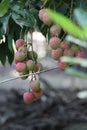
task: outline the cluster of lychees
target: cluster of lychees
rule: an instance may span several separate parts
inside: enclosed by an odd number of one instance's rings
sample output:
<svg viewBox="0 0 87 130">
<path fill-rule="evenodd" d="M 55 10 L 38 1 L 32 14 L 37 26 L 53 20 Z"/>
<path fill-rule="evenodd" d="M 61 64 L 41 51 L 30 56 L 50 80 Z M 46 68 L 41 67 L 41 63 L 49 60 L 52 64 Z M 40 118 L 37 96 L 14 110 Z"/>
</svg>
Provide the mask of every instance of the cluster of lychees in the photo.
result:
<svg viewBox="0 0 87 130">
<path fill-rule="evenodd" d="M 30 73 L 31 73 L 32 77 L 33 77 L 33 73 L 34 73 L 34 77 L 35 77 L 35 73 L 42 70 L 43 68 L 42 64 L 37 62 L 38 56 L 36 52 L 32 50 L 32 52 L 29 48 L 29 46 L 32 46 L 30 45 L 28 46 L 26 42 L 25 43 L 23 39 L 19 39 L 15 42 L 17 43 L 15 44 L 17 52 L 15 54 L 14 59 L 16 66 L 16 70 L 19 74 L 19 75 L 22 79 L 26 79 L 28 78 Z M 39 99 L 41 97 L 42 93 L 42 91 L 40 87 L 40 83 L 38 79 L 37 81 L 37 78 L 33 78 L 32 78 L 30 82 L 30 84 L 29 91 L 24 93 L 23 97 L 24 101 L 26 104 L 30 104 L 31 103 L 37 99 Z"/>
<path fill-rule="evenodd" d="M 46 9 L 41 9 L 39 12 L 39 17 L 42 22 L 47 25 L 50 26 L 50 37 L 51 37 L 49 41 L 49 46 L 51 47 L 52 51 L 52 57 L 53 59 L 58 61 L 58 68 L 62 70 L 65 70 L 67 66 L 68 68 L 69 64 L 70 63 L 62 62 L 60 59 L 60 57 L 63 56 L 67 56 L 74 57 L 83 58 L 85 56 L 83 51 L 82 51 L 81 47 L 77 46 L 79 45 L 74 45 L 69 42 L 65 41 L 61 41 L 61 38 L 60 40 L 59 36 L 61 32 L 61 28 L 60 26 L 55 24 L 53 26 L 51 19 L 50 20 L 48 13 L 47 15 Z"/>
</svg>

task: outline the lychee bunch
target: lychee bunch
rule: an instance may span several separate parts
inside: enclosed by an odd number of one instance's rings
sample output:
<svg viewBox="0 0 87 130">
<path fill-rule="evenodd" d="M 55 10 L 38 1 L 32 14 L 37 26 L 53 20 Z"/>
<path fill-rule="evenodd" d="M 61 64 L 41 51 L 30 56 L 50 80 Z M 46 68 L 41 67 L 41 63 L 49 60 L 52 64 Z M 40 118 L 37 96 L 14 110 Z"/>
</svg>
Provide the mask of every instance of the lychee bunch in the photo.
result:
<svg viewBox="0 0 87 130">
<path fill-rule="evenodd" d="M 29 74 L 35 74 L 35 73 L 40 71 L 44 69 L 43 68 L 42 64 L 37 61 L 38 59 L 38 55 L 35 51 L 30 48 L 29 47 L 28 43 L 27 43 L 22 39 L 18 39 L 15 44 L 17 52 L 16 52 L 14 57 L 14 61 L 16 65 L 16 70 L 19 74 L 20 78 L 24 80 L 28 78 L 29 76 Z M 30 91 L 29 92 L 25 92 L 23 96 L 24 101 L 26 104 L 30 104 L 34 101 L 40 98 L 42 94 L 42 91 L 40 87 L 40 83 L 39 80 L 31 80 L 30 85 L 30 89 L 29 89 Z"/>
<path fill-rule="evenodd" d="M 30 104 L 37 100 L 41 98 L 42 94 L 42 90 L 41 89 L 39 80 L 35 79 L 33 80 L 31 80 L 30 83 L 30 91 L 24 93 L 23 95 L 23 99 L 26 104 Z"/>
<path fill-rule="evenodd" d="M 16 44 L 15 44 L 17 52 L 15 54 L 14 59 L 16 66 L 16 70 L 19 74 L 21 76 L 25 74 L 26 75 L 28 75 L 31 71 L 34 72 L 41 71 L 43 68 L 42 64 L 37 62 L 38 56 L 36 52 L 34 51 L 32 51 L 28 49 L 28 45 L 26 43 L 23 39 L 18 39 L 17 41 L 16 39 Z M 29 77 L 27 76 L 23 77 L 20 78 L 25 79 Z"/>
<path fill-rule="evenodd" d="M 60 27 L 56 25 L 52 25 L 50 28 L 50 36 L 49 45 L 52 50 L 52 54 L 51 55 L 54 60 L 58 61 L 58 67 L 60 70 L 64 70 L 70 65 L 68 63 L 64 62 L 63 62 L 60 60 L 61 56 L 66 56 L 73 57 L 84 58 L 85 57 L 84 53 L 78 45 L 74 45 L 69 42 L 65 41 L 64 39 L 62 42 L 59 36 L 61 32 L 61 28 Z"/>
</svg>

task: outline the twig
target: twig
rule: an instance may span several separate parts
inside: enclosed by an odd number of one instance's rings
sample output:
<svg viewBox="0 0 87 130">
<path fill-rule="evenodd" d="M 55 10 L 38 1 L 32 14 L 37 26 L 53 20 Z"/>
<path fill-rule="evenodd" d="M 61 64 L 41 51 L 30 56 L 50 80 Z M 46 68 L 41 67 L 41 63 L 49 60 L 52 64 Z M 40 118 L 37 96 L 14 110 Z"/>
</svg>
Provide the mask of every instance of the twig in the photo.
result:
<svg viewBox="0 0 87 130">
<path fill-rule="evenodd" d="M 0 84 L 1 84 L 14 80 L 18 79 L 23 77 L 32 75 L 33 73 L 29 74 L 26 74 L 21 76 L 15 77 L 17 78 L 12 78 L 1 81 Z M 58 69 L 58 66 L 50 69 L 48 69 L 38 72 L 35 73 L 38 74 L 38 75 L 42 73 L 43 73 L 54 70 L 54 69 Z"/>
</svg>

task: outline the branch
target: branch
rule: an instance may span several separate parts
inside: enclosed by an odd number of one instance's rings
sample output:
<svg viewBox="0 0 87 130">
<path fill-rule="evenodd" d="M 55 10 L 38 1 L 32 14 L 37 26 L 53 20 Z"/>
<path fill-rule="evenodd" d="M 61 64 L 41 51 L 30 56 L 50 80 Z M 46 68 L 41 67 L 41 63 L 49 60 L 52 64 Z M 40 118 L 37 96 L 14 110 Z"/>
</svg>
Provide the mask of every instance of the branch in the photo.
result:
<svg viewBox="0 0 87 130">
<path fill-rule="evenodd" d="M 1 81 L 0 84 L 1 84 L 11 81 L 18 79 L 22 77 L 29 76 L 33 74 L 33 73 L 29 74 L 28 74 L 16 77 L 17 78 L 12 78 Z M 38 75 L 42 73 L 43 73 L 54 70 L 54 69 L 58 69 L 58 66 L 50 69 L 48 69 L 38 72 L 35 73 L 38 74 Z"/>
</svg>

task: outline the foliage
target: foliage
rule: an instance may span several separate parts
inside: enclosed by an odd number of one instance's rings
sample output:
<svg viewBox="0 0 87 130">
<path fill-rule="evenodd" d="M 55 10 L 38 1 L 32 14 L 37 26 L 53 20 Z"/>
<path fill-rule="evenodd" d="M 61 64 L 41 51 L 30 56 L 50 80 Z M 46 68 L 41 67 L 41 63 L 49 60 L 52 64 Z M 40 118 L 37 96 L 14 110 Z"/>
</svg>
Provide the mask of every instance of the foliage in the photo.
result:
<svg viewBox="0 0 87 130">
<path fill-rule="evenodd" d="M 10 0 L 0 0 L 0 40 L 4 41 L 2 42 L 0 42 L 1 43 L 0 48 L 1 51 L 2 49 L 4 52 L 4 45 L 6 51 L 7 52 L 3 53 L 0 51 L 0 60 L 3 65 L 5 64 L 7 58 L 10 64 L 13 62 L 14 53 L 12 44 L 13 40 L 14 42 L 19 38 L 24 38 L 25 35 L 28 31 L 36 29 L 42 32 L 45 36 L 49 35 L 49 27 L 45 25 L 40 21 L 38 17 L 38 13 L 41 8 L 49 8 L 61 13 L 69 17 L 70 11 L 71 0 L 55 0 L 57 1 L 51 0 L 53 1 L 47 0 L 37 0 L 39 1 L 33 0 L 16 0 L 18 1 Z M 74 6 L 78 6 L 82 5 L 82 4 L 84 0 L 80 2 L 77 1 L 79 0 L 75 0 Z M 1 40 L 3 39 L 3 35 L 4 35 L 5 41 Z"/>
</svg>

